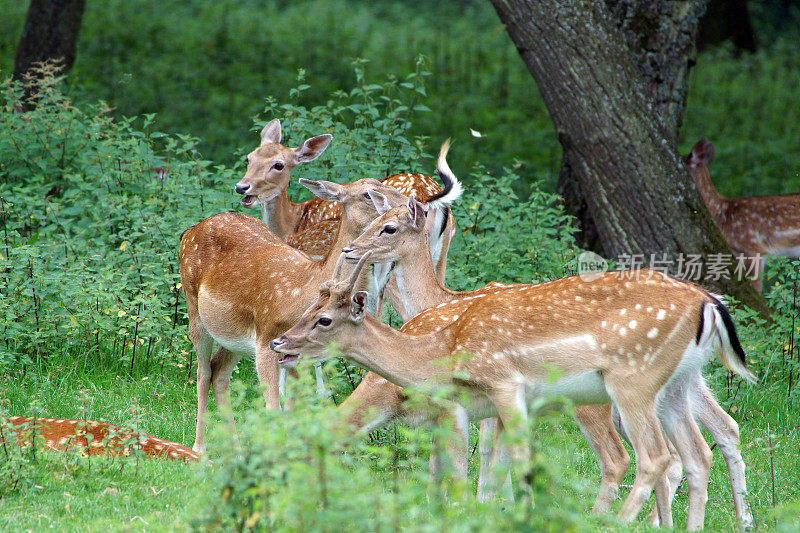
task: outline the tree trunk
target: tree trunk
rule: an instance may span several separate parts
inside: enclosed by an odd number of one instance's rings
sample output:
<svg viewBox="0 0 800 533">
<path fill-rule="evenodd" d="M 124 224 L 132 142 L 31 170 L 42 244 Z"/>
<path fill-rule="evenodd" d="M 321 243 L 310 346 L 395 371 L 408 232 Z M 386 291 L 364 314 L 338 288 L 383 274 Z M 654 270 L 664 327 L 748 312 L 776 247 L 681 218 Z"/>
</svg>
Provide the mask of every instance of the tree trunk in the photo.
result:
<svg viewBox="0 0 800 533">
<path fill-rule="evenodd" d="M 703 1 L 685 2 L 662 0 L 643 2 L 635 0 L 606 0 L 611 19 L 620 32 L 642 79 L 645 94 L 653 106 L 668 139 L 675 144 L 677 139 L 687 92 L 688 71 L 695 62 L 696 52 L 694 45 L 700 18 L 704 12 Z M 557 191 L 564 197 L 566 210 L 575 216 L 578 229 L 578 242 L 585 248 L 604 254 L 602 243 L 599 239 L 594 220 L 590 216 L 579 185 L 571 171 L 570 159 L 572 154 L 565 151 L 557 187 Z"/>
<path fill-rule="evenodd" d="M 58 73 L 64 73 L 70 70 L 75 60 L 77 39 L 85 6 L 85 0 L 31 0 L 27 14 L 23 32 L 17 49 L 13 76 L 13 80 L 23 80 L 25 76 L 36 64 L 51 60 L 59 61 Z M 35 83 L 26 89 L 26 102 L 30 105 Z"/>
<path fill-rule="evenodd" d="M 653 255 L 673 274 L 682 275 L 682 258 L 700 253 L 706 260 L 701 265 L 702 282 L 763 311 L 765 303 L 749 284 L 735 280 L 730 268 L 724 277 L 716 280 L 709 259 L 713 254 L 731 254 L 728 246 L 693 185 L 654 102 L 653 89 L 647 85 L 617 25 L 612 21 L 609 8 L 603 3 L 583 0 L 557 2 L 538 0 L 492 0 L 495 8 L 539 88 L 554 123 L 565 154 L 569 154 L 566 164 L 586 203 L 586 213 L 595 220 L 597 235 L 607 256 L 615 258 L 640 256 L 649 264 Z M 669 108 L 676 100 L 665 97 L 663 108 Z"/>
</svg>

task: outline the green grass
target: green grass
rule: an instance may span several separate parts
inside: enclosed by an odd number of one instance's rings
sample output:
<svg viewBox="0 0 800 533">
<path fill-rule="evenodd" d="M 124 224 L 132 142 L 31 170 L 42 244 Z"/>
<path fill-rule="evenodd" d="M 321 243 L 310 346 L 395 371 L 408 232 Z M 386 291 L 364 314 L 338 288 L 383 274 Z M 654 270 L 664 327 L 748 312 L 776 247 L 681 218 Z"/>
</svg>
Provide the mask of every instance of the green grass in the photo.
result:
<svg viewBox="0 0 800 533">
<path fill-rule="evenodd" d="M 126 530 L 185 530 L 197 516 L 199 503 L 219 492 L 212 482 L 217 466 L 150 460 L 85 458 L 73 453 L 50 452 L 37 454 L 36 462 L 17 492 L 0 497 L 0 529 L 7 531 L 39 530 L 53 525 L 64 531 Z M 142 431 L 190 445 L 193 439 L 195 398 L 194 386 L 186 381 L 185 368 L 166 368 L 164 377 L 155 374 L 137 380 L 99 365 L 85 372 L 75 368 L 82 363 L 53 353 L 47 368 L 28 368 L 23 377 L 18 370 L 0 377 L 0 400 L 6 412 L 13 414 L 96 419 L 141 427 Z M 751 503 L 759 529 L 772 529 L 773 477 L 775 482 L 774 501 L 779 506 L 800 499 L 800 455 L 800 429 L 791 414 L 797 412 L 797 399 L 787 402 L 785 388 L 754 386 L 742 389 L 730 400 L 722 382 L 711 386 L 717 390 L 721 405 L 734 412 L 740 424 Z M 568 492 L 579 501 L 578 512 L 589 513 L 600 475 L 593 456 L 571 417 L 564 414 L 547 419 L 534 433 L 538 449 L 568 481 Z M 715 452 L 705 524 L 710 531 L 729 531 L 736 527 L 725 465 L 719 452 Z M 242 382 L 255 406 L 238 411 L 237 419 L 243 421 L 245 410 L 258 417 L 259 403 L 252 366 L 245 360 L 235 381 Z M 680 489 L 673 508 L 676 524 L 685 521 L 685 486 Z M 471 459 L 470 473 L 473 489 L 476 481 L 478 452 Z M 391 446 L 392 429 L 383 435 L 384 446 Z M 641 530 L 644 523 L 619 529 Z M 217 439 L 211 449 L 226 445 Z M 632 473 L 623 483 L 632 484 Z"/>
</svg>

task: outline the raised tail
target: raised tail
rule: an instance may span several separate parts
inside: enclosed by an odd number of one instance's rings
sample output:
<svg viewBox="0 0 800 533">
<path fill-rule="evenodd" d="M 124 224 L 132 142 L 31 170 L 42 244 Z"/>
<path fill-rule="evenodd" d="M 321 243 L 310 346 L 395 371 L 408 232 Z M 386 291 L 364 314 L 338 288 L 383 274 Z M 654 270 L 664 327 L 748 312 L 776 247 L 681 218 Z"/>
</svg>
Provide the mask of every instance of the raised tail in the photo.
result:
<svg viewBox="0 0 800 533">
<path fill-rule="evenodd" d="M 425 205 L 428 208 L 438 208 L 448 206 L 457 201 L 463 191 L 462 185 L 451 170 L 446 160 L 446 156 L 449 150 L 450 142 L 449 138 L 442 144 L 437 162 L 436 173 L 442 181 L 443 185 L 443 190 L 437 194 L 429 198 Z"/>
<path fill-rule="evenodd" d="M 713 343 L 724 366 L 749 382 L 754 382 L 758 379 L 747 367 L 746 356 L 737 334 L 735 325 L 729 311 L 722 301 L 713 295 L 707 294 L 711 301 L 704 302 L 701 312 L 701 321 L 697 340 L 699 345 L 706 339 Z"/>
</svg>

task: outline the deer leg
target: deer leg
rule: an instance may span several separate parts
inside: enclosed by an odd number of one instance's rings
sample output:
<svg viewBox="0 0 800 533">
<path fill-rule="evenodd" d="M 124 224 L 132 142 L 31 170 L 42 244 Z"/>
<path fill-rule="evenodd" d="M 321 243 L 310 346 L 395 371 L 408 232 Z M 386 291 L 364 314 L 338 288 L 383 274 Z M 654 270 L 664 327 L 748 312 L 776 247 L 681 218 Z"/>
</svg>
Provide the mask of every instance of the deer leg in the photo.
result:
<svg viewBox="0 0 800 533">
<path fill-rule="evenodd" d="M 467 414 L 464 408 L 455 404 L 452 409 L 440 415 L 438 420 L 440 427 L 443 423 L 452 425 L 452 433 L 448 435 L 446 444 L 442 446 L 440 439 L 444 437 L 441 433 L 435 434 L 433 452 L 430 457 L 429 470 L 433 479 L 440 481 L 445 468 L 445 461 L 449 462 L 448 467 L 453 470 L 454 479 L 461 481 L 467 480 L 467 470 L 468 464 L 467 459 L 469 439 L 469 422 Z"/>
<path fill-rule="evenodd" d="M 654 486 L 660 485 L 659 493 L 666 489 L 665 481 L 659 482 L 670 459 L 670 454 L 655 411 L 655 391 L 648 391 L 647 383 L 631 383 L 630 376 L 606 376 L 606 386 L 618 409 L 622 424 L 634 449 L 636 464 L 636 474 L 633 486 L 619 512 L 620 521 L 630 522 L 635 519 L 649 498 Z"/>
<path fill-rule="evenodd" d="M 753 515 L 745 498 L 747 494 L 745 471 L 745 465 L 739 449 L 739 427 L 737 423 L 716 401 L 699 373 L 694 385 L 690 390 L 690 398 L 692 413 L 701 426 L 709 432 L 721 451 L 726 462 L 734 503 L 736 516 L 743 529 L 750 529 L 753 525 Z"/>
<path fill-rule="evenodd" d="M 281 408 L 279 394 L 279 368 L 277 362 L 280 356 L 268 347 L 259 345 L 256 350 L 255 357 L 255 361 L 259 382 L 262 388 L 262 392 L 268 410 Z"/>
<path fill-rule="evenodd" d="M 689 501 L 687 521 L 687 530 L 697 530 L 703 528 L 705 507 L 707 500 L 707 488 L 712 458 L 712 454 L 691 414 L 687 397 L 679 395 L 660 403 L 661 419 L 664 429 L 680 455 L 686 473 L 688 489 L 688 497 Z"/>
<path fill-rule="evenodd" d="M 480 470 L 478 483 L 477 500 L 483 502 L 494 499 L 499 491 L 504 499 L 513 502 L 514 498 L 509 467 L 510 459 L 508 450 L 500 441 L 501 433 L 498 429 L 498 418 L 488 418 L 481 421 L 479 435 Z M 498 485 L 500 474 L 504 474 L 502 484 Z"/>
<path fill-rule="evenodd" d="M 316 392 L 318 396 L 325 396 L 327 393 L 324 382 L 324 373 L 322 367 L 322 363 L 315 363 L 314 366 L 316 382 Z"/>
<path fill-rule="evenodd" d="M 517 478 L 522 490 L 527 494 L 533 504 L 532 473 L 530 469 L 531 452 L 527 434 L 528 410 L 524 395 L 523 385 L 515 385 L 505 390 L 498 390 L 491 395 L 491 399 L 499 415 L 504 430 L 510 438 L 508 442 L 508 451 L 511 461 L 511 465 L 517 473 Z M 496 446 L 495 456 L 500 460 L 504 451 L 501 446 Z"/>
<path fill-rule="evenodd" d="M 190 319 L 190 337 L 197 355 L 198 364 L 196 385 L 197 391 L 197 405 L 196 436 L 192 449 L 199 454 L 204 454 L 206 449 L 205 440 L 205 415 L 207 408 L 212 375 L 210 363 L 213 346 L 213 339 L 200 322 L 195 312 L 195 316 Z"/>
<path fill-rule="evenodd" d="M 217 404 L 218 410 L 223 416 L 227 418 L 232 432 L 234 444 L 238 447 L 239 443 L 235 427 L 233 412 L 230 403 L 230 382 L 233 371 L 241 357 L 224 348 L 220 347 L 211 360 L 211 367 L 212 383 L 214 394 Z"/>
<path fill-rule="evenodd" d="M 595 453 L 601 470 L 601 485 L 591 512 L 598 513 L 604 513 L 609 511 L 612 503 L 618 495 L 619 487 L 630 464 L 630 458 L 620 439 L 612 421 L 612 414 L 611 403 L 606 404 L 579 406 L 575 406 L 575 417 L 583 434 Z"/>
</svg>

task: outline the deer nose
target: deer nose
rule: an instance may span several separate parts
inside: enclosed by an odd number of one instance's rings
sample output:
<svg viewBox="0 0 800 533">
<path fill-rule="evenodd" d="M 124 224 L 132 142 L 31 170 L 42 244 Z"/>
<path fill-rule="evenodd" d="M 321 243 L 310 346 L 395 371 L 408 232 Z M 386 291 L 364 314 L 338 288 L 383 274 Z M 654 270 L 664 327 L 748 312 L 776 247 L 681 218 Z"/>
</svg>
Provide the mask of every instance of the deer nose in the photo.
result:
<svg viewBox="0 0 800 533">
<path fill-rule="evenodd" d="M 280 338 L 273 339 L 270 343 L 270 348 L 274 351 L 275 351 L 277 347 L 284 343 L 283 337 L 278 337 Z"/>
<path fill-rule="evenodd" d="M 235 188 L 236 193 L 240 194 L 244 194 L 249 190 L 251 186 L 248 184 L 247 185 L 237 184 Z"/>
</svg>

